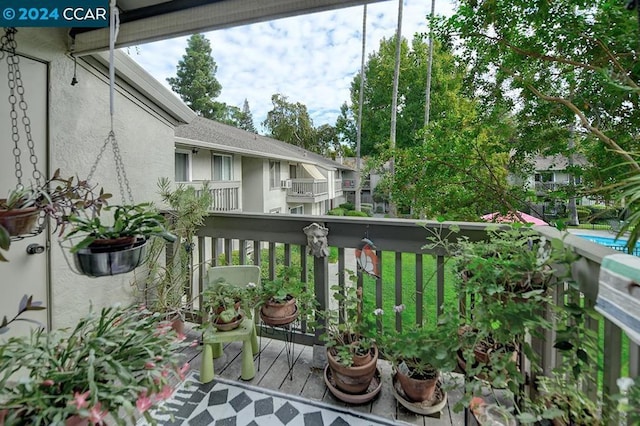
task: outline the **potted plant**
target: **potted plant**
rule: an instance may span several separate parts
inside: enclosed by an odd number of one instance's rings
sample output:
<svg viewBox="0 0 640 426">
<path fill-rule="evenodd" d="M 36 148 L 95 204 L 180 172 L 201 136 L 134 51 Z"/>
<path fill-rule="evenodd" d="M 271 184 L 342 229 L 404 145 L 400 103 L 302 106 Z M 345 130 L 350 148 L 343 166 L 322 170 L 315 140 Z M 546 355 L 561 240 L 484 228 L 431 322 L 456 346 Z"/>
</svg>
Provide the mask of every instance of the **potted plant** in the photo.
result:
<svg viewBox="0 0 640 426">
<path fill-rule="evenodd" d="M 183 306 L 190 301 L 190 286 L 193 274 L 193 239 L 198 228 L 203 224 L 211 202 L 211 194 L 205 182 L 199 195 L 192 186 L 179 185 L 173 190 L 167 178 L 161 178 L 158 182 L 159 193 L 163 201 L 168 204 L 169 210 L 163 213 L 166 218 L 165 228 L 178 238 L 175 244 L 167 245 L 163 239 L 153 239 L 147 246 L 144 262 L 147 268 L 137 268 L 133 285 L 142 303 L 153 312 L 159 312 L 168 320 L 172 321 L 178 330 L 182 330 L 184 326 Z"/>
<path fill-rule="evenodd" d="M 69 219 L 72 229 L 65 237 L 65 241 L 71 242 L 70 252 L 73 256 L 74 263 L 79 273 L 94 277 L 129 272 L 139 266 L 144 258 L 143 252 L 149 238 L 153 236 L 161 237 L 167 241 L 174 242 L 177 238 L 165 228 L 163 216 L 155 209 L 151 203 L 143 203 L 134 205 L 117 205 L 106 207 L 105 210 L 113 211 L 113 220 L 107 225 L 101 216 L 85 217 L 78 215 L 71 215 Z"/>
<path fill-rule="evenodd" d="M 0 226 L 11 236 L 19 236 L 28 234 L 33 232 L 34 227 L 41 212 L 55 221 L 56 228 L 60 228 L 60 233 L 64 232 L 64 227 L 70 215 L 76 214 L 80 211 L 92 216 L 100 213 L 101 208 L 107 204 L 107 199 L 112 196 L 101 189 L 97 192 L 95 186 L 91 186 L 88 182 L 71 177 L 67 179 L 61 178 L 59 169 L 57 169 L 52 177 L 41 185 L 19 186 L 9 191 L 7 198 L 0 199 Z"/>
<path fill-rule="evenodd" d="M 43 328 L 33 332 L 28 336 L 10 339 L 0 346 L 0 400 L 2 404 L 0 423 L 15 425 L 81 423 L 101 424 L 112 423 L 122 425 L 135 423 L 137 415 L 143 415 L 150 423 L 154 423 L 149 411 L 171 395 L 173 381 L 183 379 L 188 366 L 178 350 L 187 345 L 172 331 L 169 323 L 161 321 L 159 316 L 145 309 L 109 307 L 82 317 L 72 330 L 46 332 Z"/>
<path fill-rule="evenodd" d="M 300 317 L 307 321 L 311 322 L 314 309 L 317 303 L 314 292 L 305 283 L 300 280 L 300 269 L 288 266 L 282 269 L 275 280 L 266 280 L 262 281 L 260 286 L 254 287 L 252 289 L 257 308 L 260 308 L 260 316 L 262 320 L 266 325 L 275 326 L 280 326 L 292 323 L 296 318 Z"/>
<path fill-rule="evenodd" d="M 247 314 L 251 318 L 252 298 L 247 287 L 236 285 L 220 279 L 206 288 L 203 293 L 203 302 L 204 316 L 209 317 L 213 326 L 222 331 L 232 330 L 240 326 L 242 321 Z"/>
<path fill-rule="evenodd" d="M 565 250 L 561 240 L 548 241 L 529 228 L 514 226 L 488 230 L 488 241 L 471 242 L 464 240 L 459 241 L 459 251 L 454 258 L 459 272 L 457 286 L 461 299 L 465 301 L 466 307 L 462 312 L 463 325 L 459 330 L 461 349 L 459 353 L 460 365 L 469 379 L 466 383 L 466 394 L 463 402 L 467 405 L 472 397 L 480 395 L 484 386 L 489 383 L 494 387 L 507 388 L 515 398 L 527 379 L 520 366 L 521 362 L 530 362 L 532 372 L 536 373 L 538 368 L 537 357 L 527 336 L 542 337 L 544 331 L 553 325 L 547 317 L 547 309 L 551 306 L 549 292 L 552 274 L 558 276 L 569 270 L 568 266 L 573 259 L 573 255 Z"/>
<path fill-rule="evenodd" d="M 380 382 L 375 386 L 371 386 L 378 372 L 377 365 L 379 354 L 375 339 L 377 332 L 377 324 L 374 316 L 382 315 L 382 310 L 378 309 L 368 314 L 363 312 L 362 289 L 351 286 L 344 289 L 344 295 L 340 286 L 333 286 L 334 297 L 345 310 L 340 314 L 340 308 L 319 313 L 320 317 L 324 319 L 325 332 L 321 337 L 325 343 L 328 363 L 325 373 L 325 382 L 334 395 L 346 402 L 359 403 L 366 402 L 376 396 L 380 388 Z M 351 272 L 350 277 L 354 283 L 357 277 Z"/>
<path fill-rule="evenodd" d="M 448 318 L 442 317 L 435 327 L 413 327 L 398 333 L 381 333 L 377 339 L 381 354 L 384 358 L 392 363 L 395 375 L 394 380 L 398 381 L 409 402 L 433 402 L 436 389 L 441 381 L 441 373 L 453 371 L 457 365 L 457 352 L 460 346 L 457 336 L 458 322 L 456 317 L 452 315 Z M 396 307 L 396 311 L 400 311 L 401 307 Z"/>
</svg>

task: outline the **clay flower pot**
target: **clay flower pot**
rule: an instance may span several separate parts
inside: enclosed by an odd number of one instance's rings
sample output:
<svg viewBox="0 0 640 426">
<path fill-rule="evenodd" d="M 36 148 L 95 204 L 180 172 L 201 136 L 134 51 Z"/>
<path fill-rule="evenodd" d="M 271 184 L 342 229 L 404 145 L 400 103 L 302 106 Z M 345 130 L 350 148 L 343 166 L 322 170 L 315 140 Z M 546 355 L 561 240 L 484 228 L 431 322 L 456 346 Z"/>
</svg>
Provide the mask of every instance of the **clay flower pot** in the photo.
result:
<svg viewBox="0 0 640 426">
<path fill-rule="evenodd" d="M 18 236 L 31 233 L 33 230 L 39 216 L 40 211 L 34 207 L 24 209 L 8 210 L 0 210 L 0 225 L 4 227 L 8 232 L 10 236 Z"/>
<path fill-rule="evenodd" d="M 433 377 L 423 379 L 421 378 L 414 378 L 411 376 L 396 370 L 397 378 L 404 392 L 409 399 L 414 402 L 418 402 L 427 401 L 433 399 L 435 391 L 439 378 L 439 373 L 436 371 L 433 372 Z"/>
<path fill-rule="evenodd" d="M 376 372 L 378 353 L 378 348 L 374 345 L 371 350 L 369 355 L 359 361 L 363 364 L 350 366 L 345 366 L 338 362 L 332 353 L 331 349 L 327 349 L 327 357 L 330 369 L 337 388 L 344 392 L 352 394 L 357 394 L 364 393 L 367 389 Z"/>
<path fill-rule="evenodd" d="M 277 303 L 269 301 L 261 308 L 260 315 L 263 321 L 266 325 L 275 326 L 290 324 L 292 322 L 298 317 L 298 311 L 295 298 L 292 298 L 284 303 Z"/>
</svg>

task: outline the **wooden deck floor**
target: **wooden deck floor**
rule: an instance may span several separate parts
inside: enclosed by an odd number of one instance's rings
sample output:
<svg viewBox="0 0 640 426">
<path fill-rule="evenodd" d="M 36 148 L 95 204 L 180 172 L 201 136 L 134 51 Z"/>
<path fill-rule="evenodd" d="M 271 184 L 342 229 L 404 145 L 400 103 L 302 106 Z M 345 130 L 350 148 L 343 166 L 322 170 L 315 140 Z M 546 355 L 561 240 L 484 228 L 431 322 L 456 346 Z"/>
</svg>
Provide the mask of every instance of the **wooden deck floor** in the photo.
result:
<svg viewBox="0 0 640 426">
<path fill-rule="evenodd" d="M 254 385 L 342 407 L 350 407 L 351 410 L 364 412 L 416 425 L 427 426 L 464 425 L 464 412 L 454 413 L 453 406 L 461 396 L 460 391 L 449 391 L 447 406 L 442 410 L 440 418 L 423 416 L 412 413 L 396 402 L 391 389 L 391 366 L 385 361 L 378 361 L 382 375 L 383 387 L 378 397 L 371 402 L 360 406 L 348 405 L 334 398 L 324 383 L 322 370 L 312 368 L 312 347 L 294 344 L 293 380 L 287 374 L 288 366 L 284 342 L 262 337 L 260 355 L 255 357 L 256 375 L 252 380 L 244 382 Z M 214 361 L 215 374 L 231 380 L 241 381 L 241 342 L 234 342 L 225 346 L 224 355 Z M 186 350 L 185 354 L 193 369 L 200 369 L 202 345 Z M 188 338 L 198 338 L 197 334 L 191 331 Z M 456 377 L 449 377 L 444 380 L 456 380 Z"/>
</svg>

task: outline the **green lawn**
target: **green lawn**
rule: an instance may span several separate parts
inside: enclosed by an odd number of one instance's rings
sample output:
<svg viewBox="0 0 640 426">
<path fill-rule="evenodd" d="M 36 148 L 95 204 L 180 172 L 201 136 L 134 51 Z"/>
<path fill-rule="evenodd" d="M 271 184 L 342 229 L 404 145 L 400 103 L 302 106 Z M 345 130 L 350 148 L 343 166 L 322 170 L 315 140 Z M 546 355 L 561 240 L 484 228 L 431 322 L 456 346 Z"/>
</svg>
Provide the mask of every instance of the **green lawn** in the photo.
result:
<svg viewBox="0 0 640 426">
<path fill-rule="evenodd" d="M 385 330 L 395 329 L 395 314 L 393 308 L 397 303 L 395 297 L 395 253 L 389 252 L 384 252 L 382 258 L 382 293 L 383 325 Z M 407 307 L 402 314 L 403 328 L 416 323 L 416 285 L 415 254 L 403 253 L 401 262 L 402 274 L 402 303 Z M 424 325 L 428 327 L 435 325 L 437 308 L 436 299 L 436 262 L 432 256 L 424 255 L 423 260 L 423 291 L 422 300 Z M 371 310 L 375 309 L 376 293 L 376 281 L 374 277 L 366 275 L 363 281 L 365 304 L 366 308 Z M 450 263 L 445 263 L 445 291 L 444 298 L 445 304 L 457 303 L 457 297 L 453 284 L 454 277 Z"/>
</svg>

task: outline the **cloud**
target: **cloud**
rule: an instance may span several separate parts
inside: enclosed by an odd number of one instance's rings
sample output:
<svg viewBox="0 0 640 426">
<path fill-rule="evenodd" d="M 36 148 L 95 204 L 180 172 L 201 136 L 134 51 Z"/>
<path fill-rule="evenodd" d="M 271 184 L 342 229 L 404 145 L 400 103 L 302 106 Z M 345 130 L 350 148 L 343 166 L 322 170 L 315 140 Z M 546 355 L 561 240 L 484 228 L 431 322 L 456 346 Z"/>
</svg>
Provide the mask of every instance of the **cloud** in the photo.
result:
<svg viewBox="0 0 640 426">
<path fill-rule="evenodd" d="M 334 125 L 341 105 L 350 98 L 349 91 L 351 82 L 360 69 L 361 56 L 362 6 L 342 9 L 205 33 L 212 46 L 212 55 L 218 67 L 216 76 L 223 88 L 218 101 L 240 107 L 247 98 L 258 130 L 271 107 L 271 96 L 276 93 L 286 96 L 290 102 L 299 102 L 307 106 L 316 127 L 325 124 Z M 175 76 L 177 64 L 185 52 L 187 36 L 143 45 L 129 51 L 133 59 L 168 88 L 165 78 Z M 398 7 L 397 0 L 368 4 L 366 54 L 377 50 L 381 39 L 395 35 Z M 405 0 L 403 15 L 403 36 L 411 39 L 414 33 L 427 31 L 426 18 L 430 11 L 430 3 L 423 0 Z M 452 6 L 439 1 L 436 13 L 450 14 Z"/>
</svg>

